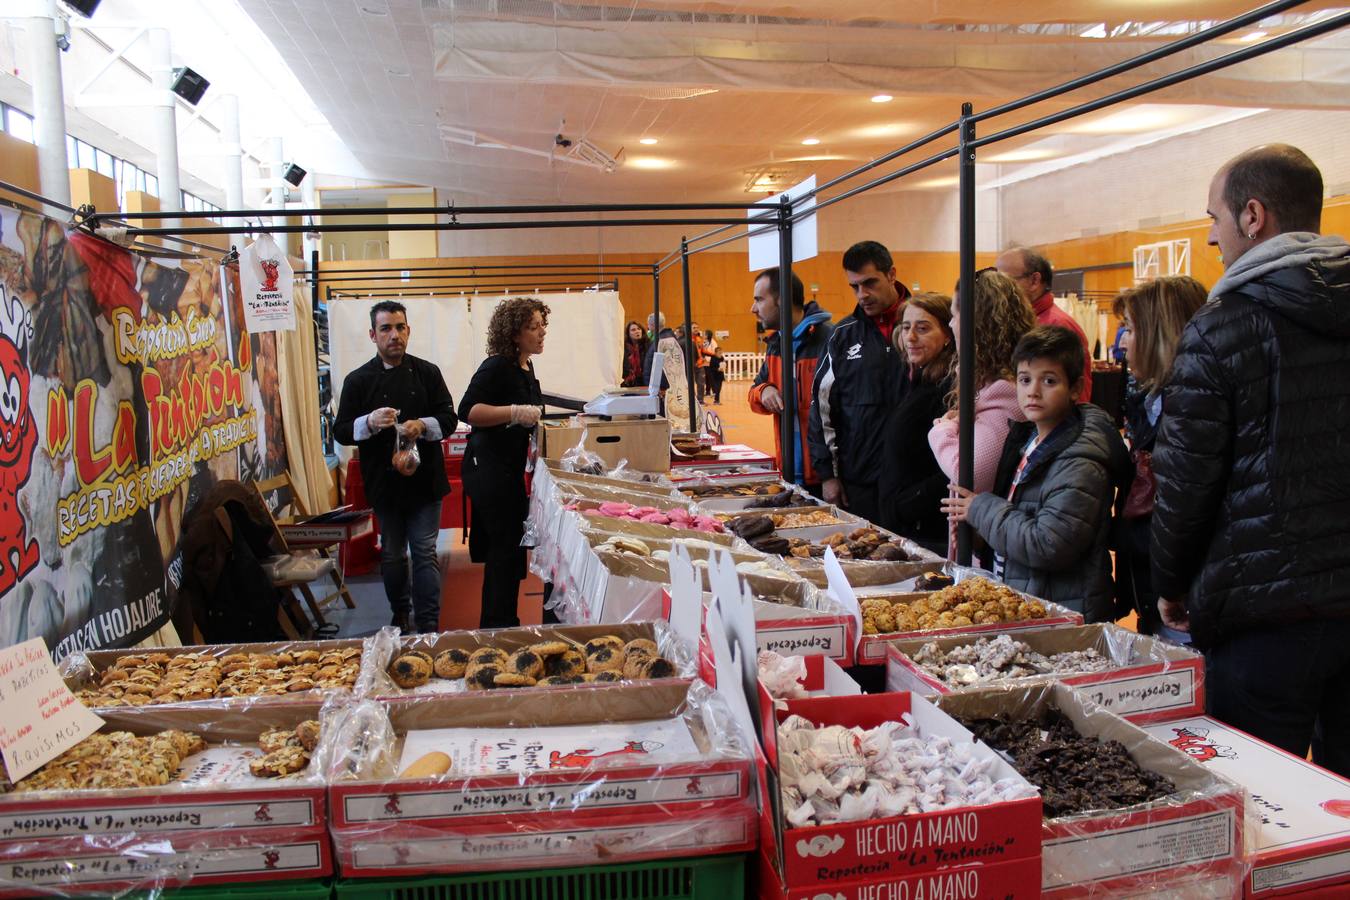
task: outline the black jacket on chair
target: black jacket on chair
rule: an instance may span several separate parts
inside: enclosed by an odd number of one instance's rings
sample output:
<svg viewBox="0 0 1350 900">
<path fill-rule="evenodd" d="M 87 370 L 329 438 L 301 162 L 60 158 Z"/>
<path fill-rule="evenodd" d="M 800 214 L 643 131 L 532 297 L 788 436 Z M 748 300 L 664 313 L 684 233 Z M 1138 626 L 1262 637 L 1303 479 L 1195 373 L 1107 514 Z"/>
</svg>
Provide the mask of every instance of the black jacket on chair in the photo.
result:
<svg viewBox="0 0 1350 900">
<path fill-rule="evenodd" d="M 1163 416 L 1152 459 L 1157 485 L 1151 544 L 1154 591 L 1166 598 L 1188 597 L 1192 636 L 1204 647 L 1239 632 L 1308 619 L 1350 617 L 1350 257 L 1316 260 L 1268 272 L 1223 294 L 1200 309 L 1186 327 L 1164 397 Z"/>
</svg>

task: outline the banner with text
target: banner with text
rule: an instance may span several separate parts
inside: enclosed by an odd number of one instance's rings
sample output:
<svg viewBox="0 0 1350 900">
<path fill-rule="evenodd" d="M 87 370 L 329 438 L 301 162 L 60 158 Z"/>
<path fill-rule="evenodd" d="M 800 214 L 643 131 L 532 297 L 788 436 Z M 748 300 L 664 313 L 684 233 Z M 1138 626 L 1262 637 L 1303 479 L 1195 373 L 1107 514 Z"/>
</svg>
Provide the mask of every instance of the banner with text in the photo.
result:
<svg viewBox="0 0 1350 900">
<path fill-rule="evenodd" d="M 286 469 L 275 336 L 246 331 L 237 271 L 207 259 L 151 258 L 65 227 L 35 213 L 0 207 L 0 647 L 42 637 L 57 660 L 75 651 L 128 646 L 143 640 L 168 622 L 178 581 L 173 565 L 184 512 L 219 479 L 263 479 Z"/>
</svg>

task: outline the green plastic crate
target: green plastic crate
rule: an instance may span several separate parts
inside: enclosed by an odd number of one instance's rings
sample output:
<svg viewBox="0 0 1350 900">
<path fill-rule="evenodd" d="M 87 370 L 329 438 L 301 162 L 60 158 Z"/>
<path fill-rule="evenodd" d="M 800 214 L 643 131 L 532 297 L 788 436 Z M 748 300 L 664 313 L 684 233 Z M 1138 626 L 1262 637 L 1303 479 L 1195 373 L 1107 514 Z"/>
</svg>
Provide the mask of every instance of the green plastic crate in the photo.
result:
<svg viewBox="0 0 1350 900">
<path fill-rule="evenodd" d="M 745 854 L 699 857 L 613 865 L 393 879 L 345 879 L 335 882 L 335 900 L 742 900 L 745 895 Z"/>
<path fill-rule="evenodd" d="M 161 900 L 264 900 L 329 900 L 332 893 L 332 882 L 326 879 L 320 880 L 268 881 L 188 887 L 164 890 L 157 895 Z M 140 899 L 152 896 L 145 893 L 137 893 L 130 896 Z"/>
</svg>

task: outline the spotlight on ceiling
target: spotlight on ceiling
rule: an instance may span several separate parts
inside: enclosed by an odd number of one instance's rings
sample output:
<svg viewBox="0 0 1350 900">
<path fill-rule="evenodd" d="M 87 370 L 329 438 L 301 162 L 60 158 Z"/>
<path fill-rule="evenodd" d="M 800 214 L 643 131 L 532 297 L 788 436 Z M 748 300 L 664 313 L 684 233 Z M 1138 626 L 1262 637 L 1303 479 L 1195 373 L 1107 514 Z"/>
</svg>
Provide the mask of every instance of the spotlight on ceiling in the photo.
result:
<svg viewBox="0 0 1350 900">
<path fill-rule="evenodd" d="M 91 17 L 100 4 L 101 0 L 64 0 L 66 5 L 79 14 L 85 17 Z"/>
<path fill-rule="evenodd" d="M 807 138 L 801 141 L 802 145 L 810 146 L 814 146 L 820 144 L 820 139 L 812 137 L 811 138 Z"/>
<path fill-rule="evenodd" d="M 893 100 L 893 96 L 888 94 L 878 94 L 871 97 L 871 101 L 875 103 L 885 103 Z"/>
<path fill-rule="evenodd" d="M 654 145 L 658 143 L 658 139 L 650 137 L 644 137 L 639 139 L 639 143 L 645 145 Z"/>
<path fill-rule="evenodd" d="M 306 170 L 292 163 L 286 163 L 282 170 L 281 176 L 286 182 L 295 187 L 299 187 L 307 174 Z"/>
<path fill-rule="evenodd" d="M 189 67 L 178 67 L 173 70 L 173 80 L 170 87 L 173 92 L 190 104 L 195 105 L 199 104 L 210 84 L 206 79 Z"/>
</svg>

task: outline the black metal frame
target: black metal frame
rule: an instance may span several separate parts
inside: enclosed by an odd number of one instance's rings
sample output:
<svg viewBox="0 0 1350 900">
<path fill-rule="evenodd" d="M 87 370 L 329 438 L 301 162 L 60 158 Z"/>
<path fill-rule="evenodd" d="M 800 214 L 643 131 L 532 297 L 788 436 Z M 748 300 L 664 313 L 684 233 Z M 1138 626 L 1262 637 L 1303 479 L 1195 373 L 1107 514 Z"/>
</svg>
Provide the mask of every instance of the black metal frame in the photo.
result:
<svg viewBox="0 0 1350 900">
<path fill-rule="evenodd" d="M 650 274 L 653 280 L 654 339 L 660 331 L 660 275 L 678 262 L 683 270 L 685 324 L 691 324 L 690 256 L 773 230 L 779 235 L 781 285 L 789 285 L 792 271 L 792 225 L 824 208 L 954 157 L 959 157 L 959 284 L 970 285 L 975 277 L 975 162 L 980 148 L 1199 77 L 1350 25 L 1350 13 L 1344 13 L 1224 54 L 1207 61 L 981 137 L 976 132 L 977 125 L 1169 57 L 1298 6 L 1307 0 L 1276 0 L 1258 8 L 1116 64 L 978 113 L 966 102 L 955 121 L 825 183 L 797 198 L 739 203 L 538 205 L 534 206 L 474 206 L 212 211 L 212 218 L 243 219 L 278 216 L 338 218 L 376 214 L 434 216 L 435 222 L 389 223 L 389 231 L 534 229 L 538 228 L 714 225 L 713 230 L 681 239 L 680 247 L 650 265 L 615 263 L 604 268 L 626 267 L 610 276 Z M 368 230 L 367 223 L 269 224 L 246 226 L 135 227 L 126 222 L 183 218 L 183 211 L 116 213 L 89 211 L 79 224 L 94 233 L 103 224 L 127 228 L 127 235 L 170 237 L 198 234 L 337 232 Z M 780 465 L 790 478 L 796 465 L 792 425 L 797 407 L 790 303 L 780 303 L 783 396 Z M 967 365 L 960 370 L 960 483 L 968 488 L 973 480 L 973 369 Z M 820 195 L 954 134 L 956 144 L 824 199 Z M 460 216 L 527 215 L 573 215 L 604 212 L 617 218 L 460 222 Z M 974 351 L 974 302 L 960 302 L 961 357 L 969 359 Z M 677 218 L 627 218 L 633 213 L 734 211 L 746 212 L 745 218 L 699 215 Z M 78 211 L 0 181 L 0 187 L 68 212 Z M 695 389 L 692 333 L 686 335 L 686 367 L 691 393 Z M 959 536 L 958 561 L 970 561 L 970 531 L 964 525 Z M 533 265 L 442 267 L 459 271 L 534 268 Z M 312 278 L 312 302 L 318 310 L 318 278 Z M 319 269 L 317 253 L 311 253 L 309 276 Z M 813 208 L 796 208 L 809 199 L 817 200 Z M 698 429 L 691 401 L 690 428 Z M 323 272 L 339 281 L 346 272 Z"/>
</svg>

